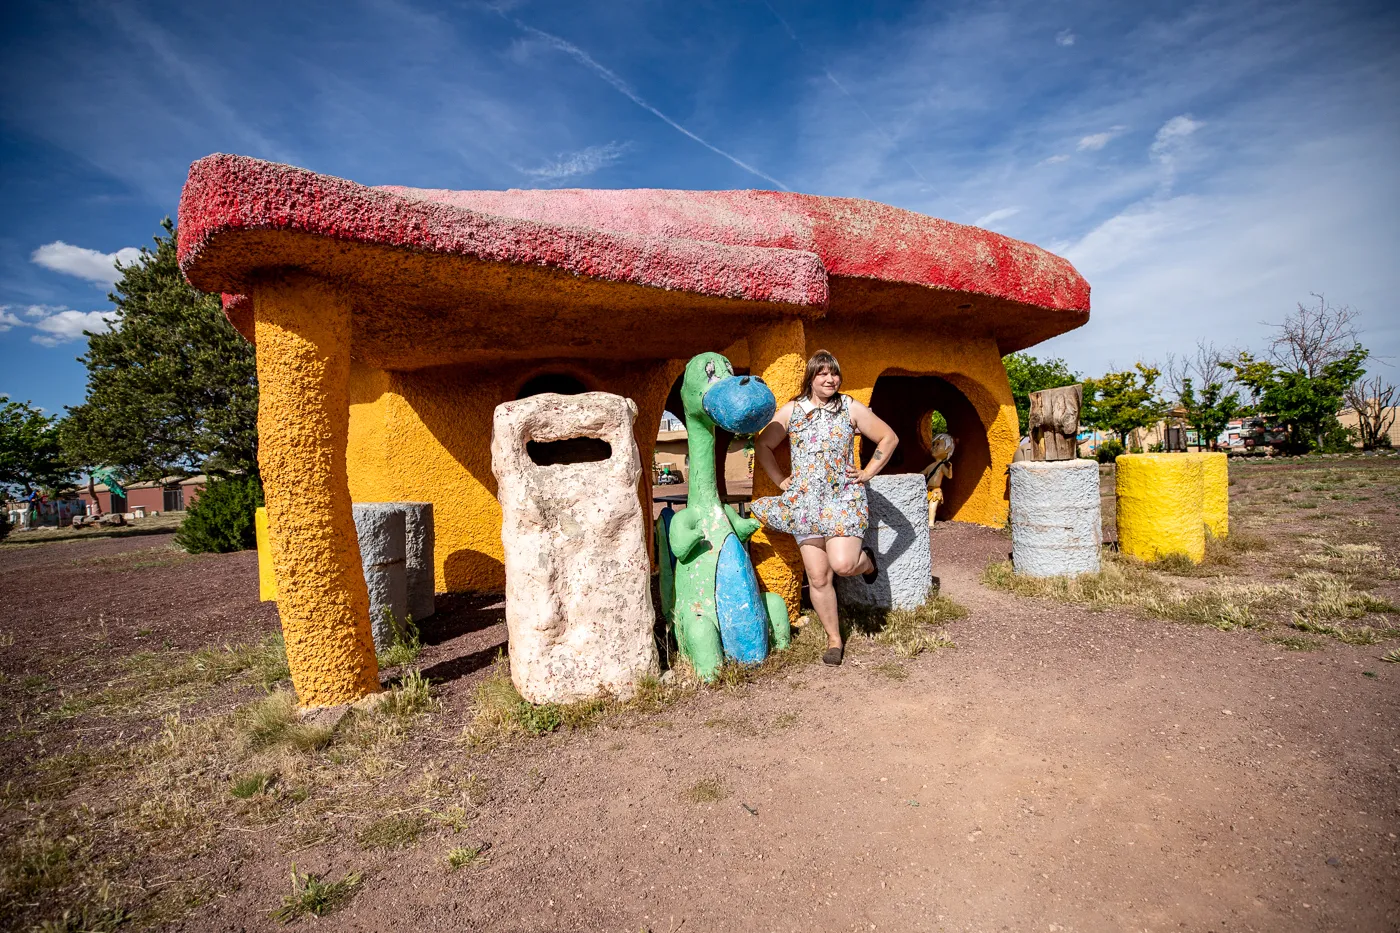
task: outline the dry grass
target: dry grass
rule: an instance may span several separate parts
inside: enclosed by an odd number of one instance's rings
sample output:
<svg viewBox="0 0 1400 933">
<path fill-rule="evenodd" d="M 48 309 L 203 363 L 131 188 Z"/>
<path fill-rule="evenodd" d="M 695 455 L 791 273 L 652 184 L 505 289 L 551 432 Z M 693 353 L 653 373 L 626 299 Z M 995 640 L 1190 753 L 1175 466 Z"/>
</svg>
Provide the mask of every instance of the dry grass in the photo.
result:
<svg viewBox="0 0 1400 933">
<path fill-rule="evenodd" d="M 510 679 L 508 659 L 503 656 L 497 658 L 490 672 L 477 686 L 473 720 L 463 732 L 463 739 L 470 748 L 489 747 L 518 738 L 538 736 L 561 731 L 568 732 L 586 729 L 604 720 L 630 713 L 652 713 L 667 707 L 698 688 L 698 683 L 692 673 L 678 672 L 669 684 L 648 676 L 639 682 L 636 692 L 630 699 L 602 698 L 567 704 L 531 704 L 520 695 Z"/>
<path fill-rule="evenodd" d="M 725 798 L 728 794 L 727 790 L 718 777 L 708 777 L 700 780 L 686 790 L 683 795 L 684 800 L 694 803 L 708 803 L 717 802 Z"/>
<path fill-rule="evenodd" d="M 239 844 L 228 828 L 255 827 L 275 844 L 292 851 L 355 834 L 365 846 L 409 845 L 430 825 L 423 812 L 429 805 L 470 804 L 474 790 L 425 766 L 419 780 L 406 783 L 400 748 L 407 737 L 435 713 L 437 704 L 425 679 L 415 670 L 404 677 L 374 710 L 351 714 L 334 730 L 300 722 L 292 692 L 280 689 L 228 713 L 191 721 L 168 714 L 158 735 L 150 741 L 77 748 L 33 762 L 18 780 L 6 785 L 0 802 L 9 816 L 6 842 L 0 846 L 0 912 L 19 924 L 64 929 L 100 929 L 112 918 L 138 926 L 166 926 L 215 893 L 197 866 L 216 849 Z M 210 662 L 166 675 L 177 683 L 213 683 L 230 671 L 257 671 L 259 651 L 234 648 L 196 656 Z M 326 910 L 359 881 L 326 883 L 304 875 L 279 913 L 284 921 Z M 150 858 L 158 858 L 169 879 L 151 890 L 137 884 Z M 392 795 L 412 795 L 411 802 L 365 792 L 390 778 L 386 783 Z M 386 814 L 400 815 L 416 807 L 418 812 L 391 825 Z M 101 814 L 81 801 L 100 801 Z"/>
<path fill-rule="evenodd" d="M 206 696 L 211 686 L 235 680 L 268 689 L 290 677 L 281 633 L 276 633 L 255 644 L 205 648 L 192 652 L 168 651 L 139 653 L 120 660 L 114 678 L 99 688 L 70 694 L 60 691 L 61 703 L 44 713 L 45 719 L 62 721 L 85 715 L 118 716 L 163 714 Z"/>
</svg>

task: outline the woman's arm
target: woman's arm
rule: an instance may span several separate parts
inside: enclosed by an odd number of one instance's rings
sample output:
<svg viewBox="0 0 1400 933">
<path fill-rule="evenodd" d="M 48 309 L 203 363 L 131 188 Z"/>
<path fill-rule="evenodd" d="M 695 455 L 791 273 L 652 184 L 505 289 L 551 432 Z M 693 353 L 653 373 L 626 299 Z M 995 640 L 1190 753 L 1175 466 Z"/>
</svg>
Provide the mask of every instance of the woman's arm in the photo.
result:
<svg viewBox="0 0 1400 933">
<path fill-rule="evenodd" d="M 853 423 L 862 435 L 876 443 L 876 449 L 872 452 L 870 461 L 865 468 L 858 470 L 851 468 L 848 472 L 854 481 L 864 483 L 879 473 L 888 463 L 891 455 L 898 444 L 898 437 L 888 424 L 878 417 L 865 405 L 853 399 L 850 403 L 850 410 Z"/>
<path fill-rule="evenodd" d="M 772 482 L 781 489 L 786 490 L 788 480 L 779 467 L 774 451 L 787 437 L 787 428 L 793 409 L 793 403 L 789 402 L 777 411 L 773 419 L 759 434 L 755 440 L 755 460 Z"/>
</svg>

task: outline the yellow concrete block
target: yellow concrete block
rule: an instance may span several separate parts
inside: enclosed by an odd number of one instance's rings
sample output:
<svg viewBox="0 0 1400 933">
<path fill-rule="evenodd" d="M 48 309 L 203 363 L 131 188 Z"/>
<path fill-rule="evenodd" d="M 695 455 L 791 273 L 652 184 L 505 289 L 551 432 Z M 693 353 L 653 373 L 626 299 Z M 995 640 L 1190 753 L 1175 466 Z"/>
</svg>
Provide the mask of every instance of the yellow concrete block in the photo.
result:
<svg viewBox="0 0 1400 933">
<path fill-rule="evenodd" d="M 1202 513 L 1205 525 L 1210 534 L 1217 538 L 1225 538 L 1229 532 L 1229 492 L 1228 455 L 1223 452 L 1200 452 L 1186 455 L 1201 461 L 1202 469 L 1203 495 Z"/>
<path fill-rule="evenodd" d="M 1205 527 L 1202 507 L 1203 499 L 1202 461 L 1198 458 L 1177 453 L 1121 455 L 1117 459 L 1117 518 L 1120 552 L 1147 561 L 1172 553 L 1184 554 L 1194 562 L 1201 562 L 1205 553 Z"/>
<path fill-rule="evenodd" d="M 275 601 L 277 597 L 277 589 L 270 544 L 266 511 L 266 507 L 259 507 L 256 511 L 255 523 L 259 579 L 259 601 Z"/>
</svg>

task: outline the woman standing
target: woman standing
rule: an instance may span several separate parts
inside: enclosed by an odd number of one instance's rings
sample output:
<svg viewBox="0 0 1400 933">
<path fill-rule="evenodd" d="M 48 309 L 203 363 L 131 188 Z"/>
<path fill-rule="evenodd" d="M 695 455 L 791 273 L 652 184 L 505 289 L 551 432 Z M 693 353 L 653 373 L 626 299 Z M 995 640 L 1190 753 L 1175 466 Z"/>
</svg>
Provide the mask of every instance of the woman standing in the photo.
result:
<svg viewBox="0 0 1400 933">
<path fill-rule="evenodd" d="M 753 500 L 752 513 L 770 529 L 796 536 L 808 580 L 811 601 L 829 641 L 822 661 L 839 666 L 845 656 L 832 577 L 861 575 L 870 584 L 879 576 L 872 550 L 862 544 L 869 520 L 865 483 L 886 465 L 899 440 L 891 428 L 865 405 L 839 393 L 841 370 L 835 356 L 821 349 L 808 361 L 801 392 L 779 410 L 758 437 L 755 452 L 757 462 L 783 493 Z M 878 445 L 865 469 L 856 468 L 854 458 L 854 438 L 857 431 Z M 790 441 L 791 474 L 784 477 L 773 452 L 785 438 Z"/>
</svg>

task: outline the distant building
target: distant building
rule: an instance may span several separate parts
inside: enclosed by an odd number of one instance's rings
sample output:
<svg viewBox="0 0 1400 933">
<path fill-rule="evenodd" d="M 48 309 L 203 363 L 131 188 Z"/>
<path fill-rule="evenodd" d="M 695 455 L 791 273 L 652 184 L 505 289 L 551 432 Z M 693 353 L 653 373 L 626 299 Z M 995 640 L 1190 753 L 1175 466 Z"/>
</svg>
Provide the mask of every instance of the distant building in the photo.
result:
<svg viewBox="0 0 1400 933">
<path fill-rule="evenodd" d="M 190 477 L 168 477 L 159 482 L 134 483 L 126 487 L 126 496 L 116 495 L 104 484 L 97 484 L 95 488 L 97 505 L 101 512 L 129 512 L 140 509 L 149 515 L 158 512 L 175 512 L 187 510 L 208 483 L 207 477 L 203 474 Z M 90 511 L 94 498 L 84 486 L 77 493 Z"/>
<path fill-rule="evenodd" d="M 1387 433 L 1392 448 L 1400 449 L 1400 411 L 1395 407 L 1388 407 L 1382 411 L 1392 420 Z M 1348 407 L 1340 411 L 1337 416 L 1339 422 L 1345 427 L 1358 431 L 1359 421 L 1358 415 L 1355 409 Z"/>
</svg>

